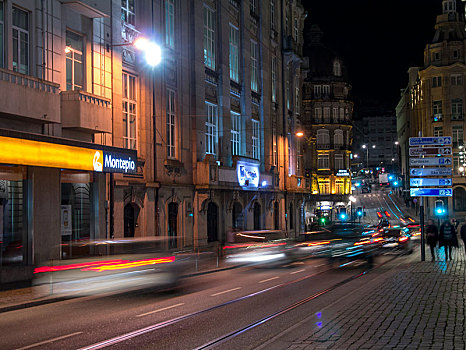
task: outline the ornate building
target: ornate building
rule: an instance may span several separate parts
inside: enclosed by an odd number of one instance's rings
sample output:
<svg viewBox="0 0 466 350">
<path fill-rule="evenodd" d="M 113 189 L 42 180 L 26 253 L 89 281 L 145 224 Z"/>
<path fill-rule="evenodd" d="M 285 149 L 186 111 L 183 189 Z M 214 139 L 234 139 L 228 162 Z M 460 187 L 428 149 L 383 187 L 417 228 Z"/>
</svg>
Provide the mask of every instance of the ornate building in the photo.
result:
<svg viewBox="0 0 466 350">
<path fill-rule="evenodd" d="M 304 134 L 307 140 L 303 150 L 305 172 L 311 179 L 312 200 L 307 207 L 307 213 L 312 215 L 317 209 L 335 213 L 335 208 L 347 206 L 351 191 L 350 160 L 352 137 L 352 121 L 353 103 L 350 96 L 351 86 L 348 81 L 347 71 L 342 60 L 331 50 L 322 44 L 322 33 L 317 25 L 311 27 L 310 38 L 310 43 L 304 69 L 303 96 L 303 113 L 300 119 Z"/>
<path fill-rule="evenodd" d="M 457 6 L 460 2 L 452 0 L 443 0 L 442 5 L 442 14 L 437 17 L 434 36 L 432 42 L 425 47 L 424 54 L 424 67 L 411 68 L 409 72 L 409 87 L 403 92 L 398 108 L 398 127 L 400 131 L 406 130 L 405 125 L 409 124 L 410 137 L 416 137 L 421 130 L 423 136 L 452 136 L 453 142 L 453 198 L 448 198 L 449 215 L 456 217 L 466 215 L 466 194 L 464 129 L 466 125 L 464 115 L 464 102 L 466 98 L 465 78 L 466 66 L 466 45 L 465 24 L 463 11 L 458 12 Z M 401 147 L 402 164 L 407 164 L 408 137 L 404 134 Z M 437 198 L 430 198 L 426 203 L 428 215 L 433 216 L 434 202 Z M 407 165 L 405 165 L 405 174 L 407 171 Z"/>
</svg>

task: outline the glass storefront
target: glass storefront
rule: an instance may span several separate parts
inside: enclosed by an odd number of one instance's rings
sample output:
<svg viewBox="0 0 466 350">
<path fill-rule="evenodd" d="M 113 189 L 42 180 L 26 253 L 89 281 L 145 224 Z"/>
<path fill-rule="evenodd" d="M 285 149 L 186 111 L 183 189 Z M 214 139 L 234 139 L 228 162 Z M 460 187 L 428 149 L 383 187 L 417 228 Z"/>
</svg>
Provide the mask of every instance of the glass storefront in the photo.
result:
<svg viewBox="0 0 466 350">
<path fill-rule="evenodd" d="M 79 242 L 85 243 L 94 237 L 94 226 L 93 197 L 94 182 L 93 173 L 81 172 L 61 171 L 61 238 L 62 244 L 61 255 L 64 259 L 79 255 L 86 254 L 87 252 L 80 251 Z M 88 245 L 82 244 L 83 249 L 87 249 Z"/>
<path fill-rule="evenodd" d="M 0 266 L 19 264 L 25 262 L 27 242 L 26 235 L 27 230 L 25 216 L 25 188 L 26 170 L 24 167 L 8 166 L 0 166 Z"/>
</svg>

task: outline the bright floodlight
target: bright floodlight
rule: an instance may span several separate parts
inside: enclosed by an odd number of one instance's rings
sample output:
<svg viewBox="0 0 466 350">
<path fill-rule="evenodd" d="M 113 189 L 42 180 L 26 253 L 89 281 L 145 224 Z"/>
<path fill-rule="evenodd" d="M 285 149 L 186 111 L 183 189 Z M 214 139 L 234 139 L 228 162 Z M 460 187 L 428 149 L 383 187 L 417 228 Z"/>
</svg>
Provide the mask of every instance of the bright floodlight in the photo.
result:
<svg viewBox="0 0 466 350">
<path fill-rule="evenodd" d="M 162 52 L 160 46 L 152 42 L 145 38 L 140 37 L 136 40 L 133 45 L 137 49 L 144 52 L 146 62 L 153 67 L 161 63 L 162 57 Z"/>
</svg>

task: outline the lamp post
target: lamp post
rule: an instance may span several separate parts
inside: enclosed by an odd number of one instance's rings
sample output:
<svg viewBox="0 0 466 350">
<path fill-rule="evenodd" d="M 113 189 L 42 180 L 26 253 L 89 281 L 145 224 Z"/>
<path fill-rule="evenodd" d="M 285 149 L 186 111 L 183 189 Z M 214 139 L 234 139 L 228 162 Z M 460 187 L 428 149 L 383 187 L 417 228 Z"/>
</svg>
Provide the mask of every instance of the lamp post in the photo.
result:
<svg viewBox="0 0 466 350">
<path fill-rule="evenodd" d="M 368 156 L 369 150 L 369 146 L 365 144 L 364 145 L 363 143 L 362 148 L 366 150 L 366 168 L 369 168 L 369 161 Z M 375 149 L 376 147 L 376 145 L 372 145 L 372 149 Z"/>
</svg>

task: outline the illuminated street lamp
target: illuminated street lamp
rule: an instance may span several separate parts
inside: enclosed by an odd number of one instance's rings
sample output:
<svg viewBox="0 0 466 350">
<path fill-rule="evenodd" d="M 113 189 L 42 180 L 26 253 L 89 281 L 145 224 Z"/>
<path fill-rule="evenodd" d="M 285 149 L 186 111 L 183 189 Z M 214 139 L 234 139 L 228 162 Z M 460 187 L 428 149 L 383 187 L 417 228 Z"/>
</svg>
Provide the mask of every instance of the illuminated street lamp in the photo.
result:
<svg viewBox="0 0 466 350">
<path fill-rule="evenodd" d="M 162 52 L 160 46 L 153 42 L 152 42 L 145 38 L 142 37 L 137 39 L 133 44 L 135 48 L 143 52 L 145 56 L 146 63 L 153 67 L 157 66 L 161 62 L 162 58 Z"/>
<path fill-rule="evenodd" d="M 303 137 L 304 135 L 305 134 L 301 131 L 298 131 L 298 133 L 297 131 L 295 135 L 298 137 Z"/>
<path fill-rule="evenodd" d="M 364 144 L 363 143 L 362 148 L 366 150 L 366 168 L 369 168 L 369 164 L 368 155 L 369 149 L 368 145 Z M 372 145 L 372 148 L 375 149 L 376 147 L 376 145 Z"/>
</svg>

